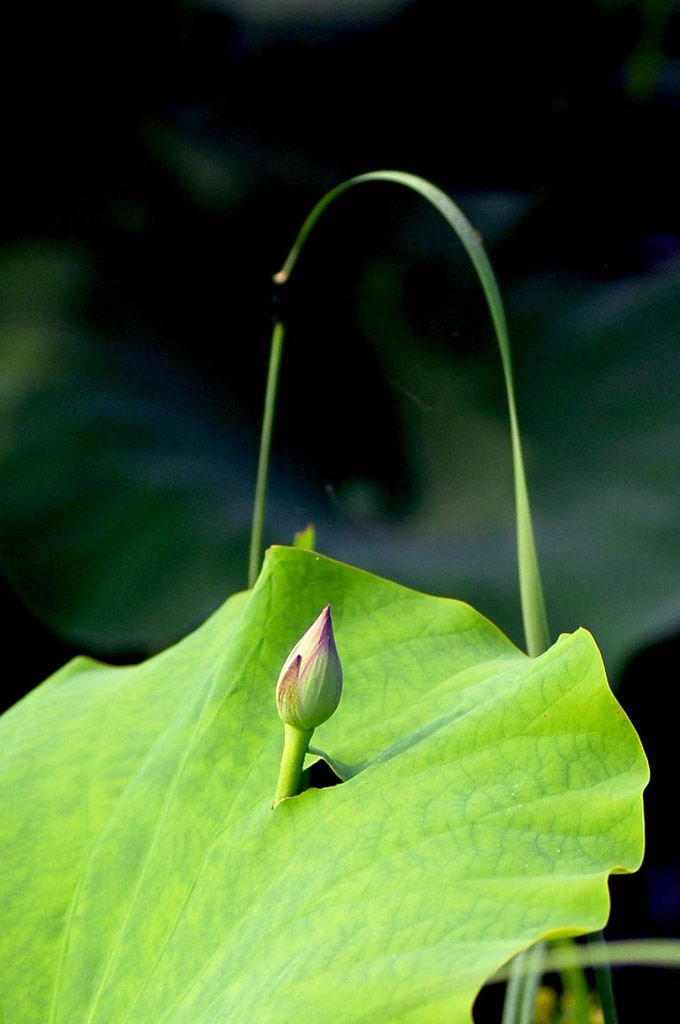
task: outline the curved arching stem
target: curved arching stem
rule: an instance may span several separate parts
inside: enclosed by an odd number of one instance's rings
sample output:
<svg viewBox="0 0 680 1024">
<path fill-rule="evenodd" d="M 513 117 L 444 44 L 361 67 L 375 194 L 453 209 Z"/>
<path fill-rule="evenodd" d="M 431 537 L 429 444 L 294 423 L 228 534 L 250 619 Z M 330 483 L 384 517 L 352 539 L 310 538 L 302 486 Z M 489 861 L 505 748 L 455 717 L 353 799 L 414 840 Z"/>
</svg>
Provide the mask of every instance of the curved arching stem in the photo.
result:
<svg viewBox="0 0 680 1024">
<path fill-rule="evenodd" d="M 377 171 L 353 177 L 330 191 L 318 202 L 306 219 L 282 268 L 274 277 L 275 283 L 282 285 L 287 281 L 307 238 L 323 211 L 339 196 L 352 187 L 367 182 L 384 181 L 403 185 L 419 194 L 438 210 L 453 229 L 465 248 L 478 274 L 490 311 L 499 347 L 505 383 L 510 424 L 514 479 L 520 596 L 527 651 L 532 658 L 546 650 L 550 642 L 533 530 L 521 441 L 516 409 L 509 339 L 503 304 L 495 275 L 479 237 L 460 209 L 445 193 L 429 182 L 415 175 L 397 171 Z M 255 514 L 251 547 L 251 586 L 257 573 L 261 541 L 261 513 L 266 485 L 266 461 L 263 469 L 262 451 L 268 452 L 271 434 L 271 416 L 268 437 L 263 431 L 258 484 L 261 500 L 260 510 L 259 537 L 255 536 Z M 265 409 L 273 407 L 280 354 L 280 339 L 276 355 L 277 326 L 275 326 Z"/>
</svg>

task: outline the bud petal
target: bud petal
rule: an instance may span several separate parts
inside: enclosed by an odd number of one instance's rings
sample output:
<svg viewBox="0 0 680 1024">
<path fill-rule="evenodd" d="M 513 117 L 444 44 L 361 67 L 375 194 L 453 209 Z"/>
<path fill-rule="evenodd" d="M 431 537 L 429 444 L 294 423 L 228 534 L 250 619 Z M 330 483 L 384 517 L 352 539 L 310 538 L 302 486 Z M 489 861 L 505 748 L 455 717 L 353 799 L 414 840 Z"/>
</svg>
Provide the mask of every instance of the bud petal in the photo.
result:
<svg viewBox="0 0 680 1024">
<path fill-rule="evenodd" d="M 296 644 L 286 660 L 280 674 L 276 690 L 276 697 L 279 714 L 283 722 L 302 730 L 312 730 L 325 721 L 333 714 L 339 702 L 342 682 L 342 671 L 333 633 L 330 610 L 327 605 L 312 625 Z"/>
</svg>

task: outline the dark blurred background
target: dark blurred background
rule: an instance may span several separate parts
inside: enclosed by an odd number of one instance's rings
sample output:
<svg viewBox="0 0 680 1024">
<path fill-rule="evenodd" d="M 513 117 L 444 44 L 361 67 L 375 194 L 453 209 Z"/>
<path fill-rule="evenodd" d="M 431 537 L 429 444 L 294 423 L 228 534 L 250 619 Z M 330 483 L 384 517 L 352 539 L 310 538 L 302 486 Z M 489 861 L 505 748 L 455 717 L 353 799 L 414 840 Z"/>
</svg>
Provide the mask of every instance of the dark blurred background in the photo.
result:
<svg viewBox="0 0 680 1024">
<path fill-rule="evenodd" d="M 456 5 L 433 0 L 124 0 L 116 6 L 17 8 L 5 37 L 4 177 L 0 263 L 0 550 L 3 620 L 16 662 L 3 699 L 9 705 L 78 650 L 115 662 L 140 659 L 181 637 L 246 581 L 248 537 L 272 308 L 271 274 L 278 270 L 306 213 L 325 191 L 356 172 L 395 167 L 428 177 L 455 198 L 484 237 L 507 302 L 538 543 L 553 630 L 590 627 L 601 646 L 613 684 L 642 734 L 659 779 L 678 776 L 670 730 L 677 719 L 680 594 L 679 440 L 680 230 L 677 147 L 680 103 L 680 9 L 670 0 L 578 0 L 568 5 Z M 316 524 L 319 551 L 424 590 L 470 600 L 521 644 L 508 435 L 499 359 L 480 288 L 450 230 L 424 202 L 396 186 L 371 183 L 345 195 L 323 216 L 281 298 L 287 329 L 267 519 L 267 540 L 286 543 L 309 522 Z M 615 934 L 680 935 L 680 869 L 667 827 L 668 793 L 653 782 L 649 792 L 649 854 L 646 872 L 613 886 L 622 893 L 612 924 Z"/>
</svg>

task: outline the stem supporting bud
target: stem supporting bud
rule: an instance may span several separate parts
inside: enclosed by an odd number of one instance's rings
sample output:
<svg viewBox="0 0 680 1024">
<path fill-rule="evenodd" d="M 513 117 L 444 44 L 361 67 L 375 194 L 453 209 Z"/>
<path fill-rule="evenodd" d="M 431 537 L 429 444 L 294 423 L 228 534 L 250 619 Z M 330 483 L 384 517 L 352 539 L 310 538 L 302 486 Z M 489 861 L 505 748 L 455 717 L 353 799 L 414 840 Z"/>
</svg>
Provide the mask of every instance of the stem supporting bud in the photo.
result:
<svg viewBox="0 0 680 1024">
<path fill-rule="evenodd" d="M 274 809 L 281 801 L 298 794 L 304 758 L 314 729 L 302 730 L 285 722 L 284 727 L 284 746 L 277 784 L 273 805 Z"/>
</svg>

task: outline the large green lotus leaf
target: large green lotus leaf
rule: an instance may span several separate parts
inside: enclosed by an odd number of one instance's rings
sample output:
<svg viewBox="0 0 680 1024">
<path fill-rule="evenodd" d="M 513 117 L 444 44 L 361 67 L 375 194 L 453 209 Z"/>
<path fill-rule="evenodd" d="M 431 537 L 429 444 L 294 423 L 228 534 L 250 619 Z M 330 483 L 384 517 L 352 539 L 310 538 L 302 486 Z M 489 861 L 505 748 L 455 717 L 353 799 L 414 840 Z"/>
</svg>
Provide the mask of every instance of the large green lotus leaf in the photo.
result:
<svg viewBox="0 0 680 1024">
<path fill-rule="evenodd" d="M 635 732 L 608 688 L 598 650 L 586 630 L 563 636 L 540 659 L 528 659 L 480 614 L 461 602 L 423 595 L 306 551 L 272 548 L 253 592 L 235 595 L 199 629 L 176 646 L 139 666 L 116 669 L 77 659 L 6 714 L 0 723 L 2 810 L 2 904 L 0 1005 L 4 1024 L 279 1024 L 307 1018 L 322 1023 L 468 1021 L 475 992 L 500 964 L 541 936 L 586 932 L 604 925 L 608 912 L 607 875 L 637 868 L 642 854 L 642 800 L 647 765 Z M 283 736 L 274 705 L 275 678 L 291 646 L 327 602 L 331 603 L 345 687 L 339 710 L 313 737 L 347 780 L 336 787 L 309 790 L 271 810 Z"/>
</svg>

